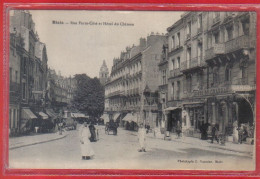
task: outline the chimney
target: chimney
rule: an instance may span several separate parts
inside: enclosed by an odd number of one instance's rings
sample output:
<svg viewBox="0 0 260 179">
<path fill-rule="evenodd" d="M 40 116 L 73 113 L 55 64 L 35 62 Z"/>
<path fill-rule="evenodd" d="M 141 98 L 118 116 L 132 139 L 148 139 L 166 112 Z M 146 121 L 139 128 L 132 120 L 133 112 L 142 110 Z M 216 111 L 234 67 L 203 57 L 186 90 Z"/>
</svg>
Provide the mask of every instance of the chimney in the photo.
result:
<svg viewBox="0 0 260 179">
<path fill-rule="evenodd" d="M 146 46 L 146 39 L 144 38 L 140 38 L 140 46 L 141 48 L 145 48 Z"/>
</svg>

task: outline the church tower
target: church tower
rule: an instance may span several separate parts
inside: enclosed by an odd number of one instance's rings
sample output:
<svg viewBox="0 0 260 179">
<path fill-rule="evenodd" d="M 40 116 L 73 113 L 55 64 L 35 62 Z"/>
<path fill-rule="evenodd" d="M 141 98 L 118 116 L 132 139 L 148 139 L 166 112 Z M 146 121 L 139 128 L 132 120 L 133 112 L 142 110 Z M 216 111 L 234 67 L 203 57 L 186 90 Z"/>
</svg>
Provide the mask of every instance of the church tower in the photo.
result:
<svg viewBox="0 0 260 179">
<path fill-rule="evenodd" d="M 99 74 L 99 79 L 101 84 L 104 85 L 108 78 L 109 73 L 105 60 L 103 60 L 103 63 L 100 69 Z"/>
</svg>

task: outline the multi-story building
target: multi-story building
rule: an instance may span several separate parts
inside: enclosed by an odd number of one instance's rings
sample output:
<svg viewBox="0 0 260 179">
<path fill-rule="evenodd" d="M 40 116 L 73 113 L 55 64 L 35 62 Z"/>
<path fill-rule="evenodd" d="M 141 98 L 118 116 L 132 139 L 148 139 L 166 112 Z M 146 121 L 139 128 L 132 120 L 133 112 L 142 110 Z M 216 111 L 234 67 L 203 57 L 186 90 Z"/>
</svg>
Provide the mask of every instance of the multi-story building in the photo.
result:
<svg viewBox="0 0 260 179">
<path fill-rule="evenodd" d="M 17 32 L 10 29 L 11 33 L 10 34 L 10 40 L 9 67 L 9 83 L 10 81 L 9 90 L 9 127 L 10 135 L 14 135 L 19 132 L 20 118 L 20 110 L 21 94 L 20 89 L 21 91 L 20 82 L 21 84 L 20 77 L 21 53 L 20 51 L 21 49 L 21 39 L 18 35 L 17 37 Z"/>
<path fill-rule="evenodd" d="M 115 117 L 122 116 L 124 121 L 139 123 L 144 123 L 153 127 L 158 125 L 158 109 L 157 105 L 158 99 L 159 72 L 158 65 L 162 52 L 162 47 L 166 40 L 165 35 L 157 34 L 153 33 L 147 37 L 147 41 L 145 38 L 141 38 L 138 46 L 127 47 L 125 51 L 121 53 L 120 58 L 114 59 L 110 77 L 110 80 L 106 83 L 105 90 L 106 101 L 108 98 L 109 107 L 106 106 L 105 111 L 112 113 Z"/>
<path fill-rule="evenodd" d="M 178 121 L 182 122 L 181 121 L 182 110 L 181 109 L 181 100 L 183 96 L 183 74 L 181 68 L 181 63 L 184 59 L 185 57 L 184 53 L 185 49 L 185 43 L 184 39 L 186 38 L 186 34 L 184 28 L 184 21 L 185 20 L 181 19 L 175 23 L 167 29 L 168 35 L 168 53 L 167 57 L 169 73 L 167 81 L 168 83 L 168 94 L 167 107 L 164 112 L 165 112 L 165 116 L 167 119 L 165 128 L 169 131 L 170 131 L 174 132 L 176 128 L 175 128 Z"/>
<path fill-rule="evenodd" d="M 63 77 L 60 73 L 59 71 L 58 75 L 55 70 L 49 68 L 48 73 L 47 90 L 49 105 L 49 107 L 51 107 L 57 112 L 58 112 L 64 108 L 65 108 L 69 107 L 73 98 L 76 86 L 76 82 L 74 78 L 70 77 Z"/>
<path fill-rule="evenodd" d="M 220 132 L 226 136 L 231 136 L 235 125 L 246 124 L 250 126 L 254 126 L 255 108 L 255 80 L 256 72 L 255 68 L 256 56 L 256 15 L 252 12 L 197 12 L 193 11 L 184 13 L 179 20 L 172 26 L 168 28 L 168 62 L 169 66 L 168 91 L 168 99 L 166 111 L 168 123 L 167 130 L 174 128 L 174 124 L 169 128 L 171 118 L 181 120 L 184 134 L 197 137 L 200 136 L 200 129 L 205 124 L 210 125 L 214 124 L 218 126 Z M 181 40 L 177 46 L 170 44 L 176 40 L 176 32 L 177 34 L 177 45 L 180 38 Z M 180 111 L 179 115 L 173 114 L 179 112 L 171 112 L 169 111 Z M 180 56 L 180 62 L 177 60 Z M 175 71 L 179 68 L 178 72 Z"/>
<path fill-rule="evenodd" d="M 10 74 L 11 78 L 17 72 L 20 79 L 19 78 L 20 83 L 19 90 L 21 94 L 21 99 L 20 106 L 21 108 L 20 113 L 15 114 L 19 116 L 20 125 L 19 126 L 22 130 L 27 120 L 37 118 L 31 110 L 35 106 L 35 102 L 33 94 L 34 82 L 34 67 L 36 58 L 35 53 L 35 45 L 38 40 L 34 27 L 34 22 L 33 22 L 31 14 L 28 12 L 20 10 L 15 10 L 10 17 L 10 32 L 15 30 L 15 34 L 20 38 L 17 48 L 18 53 L 20 58 L 19 62 L 14 60 L 10 57 L 10 63 L 16 63 L 16 65 L 20 67 L 19 71 L 16 70 L 15 73 L 10 68 L 11 73 Z M 11 117 L 15 115 L 11 115 Z"/>
</svg>

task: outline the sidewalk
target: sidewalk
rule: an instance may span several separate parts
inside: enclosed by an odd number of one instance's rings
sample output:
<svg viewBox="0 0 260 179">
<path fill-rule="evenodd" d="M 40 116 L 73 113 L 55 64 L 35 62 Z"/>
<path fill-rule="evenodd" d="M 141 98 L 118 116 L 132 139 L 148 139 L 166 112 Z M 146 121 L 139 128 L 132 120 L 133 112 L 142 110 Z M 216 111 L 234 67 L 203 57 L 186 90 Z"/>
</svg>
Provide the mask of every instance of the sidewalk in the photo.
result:
<svg viewBox="0 0 260 179">
<path fill-rule="evenodd" d="M 9 138 L 9 150 L 10 150 L 22 147 L 44 143 L 60 139 L 65 138 L 68 134 L 67 132 L 63 132 L 60 136 L 58 132 L 55 133 L 51 133 L 41 134 L 41 133 L 33 135 L 23 136 L 19 137 L 15 137 Z"/>
<path fill-rule="evenodd" d="M 216 141 L 212 144 L 210 140 L 202 140 L 198 138 L 192 137 L 188 137 L 184 136 L 178 139 L 175 134 L 171 134 L 169 142 L 170 141 L 171 141 L 183 143 L 194 145 L 197 145 L 211 148 L 215 148 L 229 151 L 242 153 L 250 155 L 253 155 L 254 145 L 244 144 L 237 144 L 230 142 L 226 142 L 225 145 L 223 145 L 216 143 Z M 162 134 L 159 136 L 155 137 L 154 134 L 155 133 L 149 133 L 147 136 L 150 138 L 159 139 L 163 140 L 164 139 L 164 135 Z"/>
</svg>

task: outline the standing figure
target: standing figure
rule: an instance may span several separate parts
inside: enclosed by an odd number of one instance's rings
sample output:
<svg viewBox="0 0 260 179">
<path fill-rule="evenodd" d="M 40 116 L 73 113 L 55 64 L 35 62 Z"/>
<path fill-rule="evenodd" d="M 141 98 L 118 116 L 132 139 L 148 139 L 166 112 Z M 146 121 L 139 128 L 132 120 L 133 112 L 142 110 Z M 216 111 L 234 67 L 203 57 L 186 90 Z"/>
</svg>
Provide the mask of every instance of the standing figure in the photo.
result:
<svg viewBox="0 0 260 179">
<path fill-rule="evenodd" d="M 140 147 L 139 152 L 146 152 L 145 148 L 146 146 L 146 140 L 145 136 L 146 134 L 146 130 L 143 125 L 144 124 L 141 124 L 139 129 L 138 130 L 138 136 Z"/>
<path fill-rule="evenodd" d="M 178 119 L 176 129 L 177 134 L 177 138 L 180 138 L 180 136 L 182 128 L 180 121 Z"/>
<path fill-rule="evenodd" d="M 211 143 L 215 142 L 214 141 L 215 138 L 217 142 L 219 142 L 218 135 L 218 130 L 216 124 L 213 124 L 212 129 L 212 136 Z"/>
<path fill-rule="evenodd" d="M 89 129 L 91 134 L 90 141 L 92 142 L 96 142 L 96 130 L 94 125 L 93 124 L 92 122 L 89 126 Z"/>
<path fill-rule="evenodd" d="M 238 124 L 237 120 L 233 122 L 233 143 L 238 143 L 239 138 L 238 125 Z"/>
<path fill-rule="evenodd" d="M 90 131 L 86 122 L 83 125 L 83 126 L 80 131 L 80 137 L 81 147 L 81 151 L 82 159 L 85 160 L 90 159 L 94 156 L 94 152 L 91 145 L 90 140 L 91 135 Z"/>
</svg>

